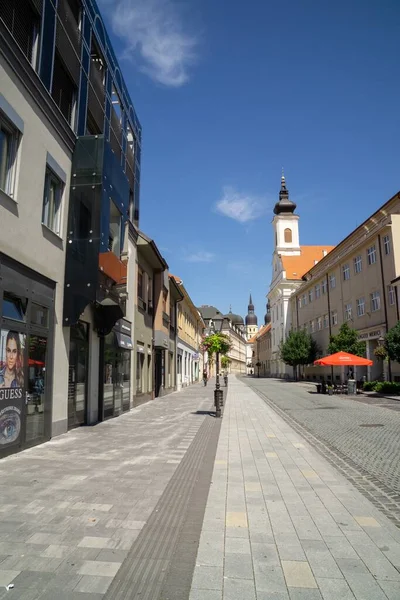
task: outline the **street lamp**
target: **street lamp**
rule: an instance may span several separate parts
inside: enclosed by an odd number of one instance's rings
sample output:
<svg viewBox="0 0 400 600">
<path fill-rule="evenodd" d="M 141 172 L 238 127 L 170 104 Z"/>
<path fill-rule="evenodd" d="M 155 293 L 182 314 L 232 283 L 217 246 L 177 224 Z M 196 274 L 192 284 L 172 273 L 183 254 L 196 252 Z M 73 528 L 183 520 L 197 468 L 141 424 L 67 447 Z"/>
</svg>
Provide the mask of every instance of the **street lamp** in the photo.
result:
<svg viewBox="0 0 400 600">
<path fill-rule="evenodd" d="M 216 354 L 216 386 L 214 392 L 214 398 L 216 410 L 216 416 L 217 418 L 221 417 L 221 406 L 223 399 L 223 392 L 220 388 L 219 373 L 219 351 Z M 213 320 L 214 332 L 217 333 L 221 333 L 225 318 L 222 314 L 220 315 L 216 315 Z"/>
</svg>

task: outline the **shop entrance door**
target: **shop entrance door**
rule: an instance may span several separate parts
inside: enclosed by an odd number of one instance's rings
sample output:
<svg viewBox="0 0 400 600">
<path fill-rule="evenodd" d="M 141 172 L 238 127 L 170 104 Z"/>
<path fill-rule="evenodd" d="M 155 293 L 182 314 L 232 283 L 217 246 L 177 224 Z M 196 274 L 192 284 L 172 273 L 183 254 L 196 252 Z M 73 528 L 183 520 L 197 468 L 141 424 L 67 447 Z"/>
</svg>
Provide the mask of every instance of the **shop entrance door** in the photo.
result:
<svg viewBox="0 0 400 600">
<path fill-rule="evenodd" d="M 71 327 L 70 332 L 69 372 L 68 391 L 68 427 L 69 429 L 87 424 L 87 385 L 88 363 L 88 324 L 79 321 L 76 325 Z"/>
</svg>

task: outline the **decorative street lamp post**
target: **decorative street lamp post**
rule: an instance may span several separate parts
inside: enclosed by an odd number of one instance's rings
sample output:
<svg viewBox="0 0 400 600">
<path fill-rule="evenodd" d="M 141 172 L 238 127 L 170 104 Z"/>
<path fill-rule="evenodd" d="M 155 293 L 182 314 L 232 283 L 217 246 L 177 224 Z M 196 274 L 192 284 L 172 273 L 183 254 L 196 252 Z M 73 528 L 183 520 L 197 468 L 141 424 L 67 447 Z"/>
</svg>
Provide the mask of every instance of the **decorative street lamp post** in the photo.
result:
<svg viewBox="0 0 400 600">
<path fill-rule="evenodd" d="M 223 390 L 220 389 L 219 372 L 219 352 L 216 352 L 216 386 L 214 392 L 214 398 L 217 418 L 221 417 L 221 406 L 223 403 Z M 223 325 L 225 318 L 223 315 L 216 315 L 213 320 L 214 329 L 215 333 L 221 333 Z"/>
<path fill-rule="evenodd" d="M 383 380 L 385 381 L 387 380 L 386 373 L 385 357 L 383 356 L 381 356 L 382 362 L 382 370 Z M 384 348 L 385 340 L 383 336 L 381 335 L 378 339 L 378 344 L 380 348 Z"/>
</svg>

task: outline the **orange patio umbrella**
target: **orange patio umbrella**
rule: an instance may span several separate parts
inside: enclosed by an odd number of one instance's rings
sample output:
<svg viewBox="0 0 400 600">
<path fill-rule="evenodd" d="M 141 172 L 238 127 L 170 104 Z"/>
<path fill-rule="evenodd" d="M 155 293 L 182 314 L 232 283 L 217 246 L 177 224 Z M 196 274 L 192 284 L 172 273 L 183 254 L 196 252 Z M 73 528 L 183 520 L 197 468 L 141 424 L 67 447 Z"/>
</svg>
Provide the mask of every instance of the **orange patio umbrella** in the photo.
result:
<svg viewBox="0 0 400 600">
<path fill-rule="evenodd" d="M 325 366 L 372 366 L 374 361 L 361 357 L 344 352 L 341 351 L 314 361 L 314 365 Z"/>
</svg>

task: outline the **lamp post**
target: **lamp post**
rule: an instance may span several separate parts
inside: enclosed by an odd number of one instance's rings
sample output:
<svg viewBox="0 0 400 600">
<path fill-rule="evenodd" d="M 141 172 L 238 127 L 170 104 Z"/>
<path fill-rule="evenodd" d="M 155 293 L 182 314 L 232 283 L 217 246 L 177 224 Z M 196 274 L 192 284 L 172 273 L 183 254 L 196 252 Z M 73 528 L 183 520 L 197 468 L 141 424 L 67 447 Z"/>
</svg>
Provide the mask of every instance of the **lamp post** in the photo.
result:
<svg viewBox="0 0 400 600">
<path fill-rule="evenodd" d="M 221 417 L 221 406 L 222 402 L 223 392 L 220 388 L 219 373 L 219 351 L 216 354 L 216 386 L 214 392 L 214 396 L 216 411 L 216 417 L 219 418 Z M 214 332 L 219 334 L 222 330 L 224 319 L 226 318 L 221 315 L 216 315 L 213 320 Z"/>
</svg>

